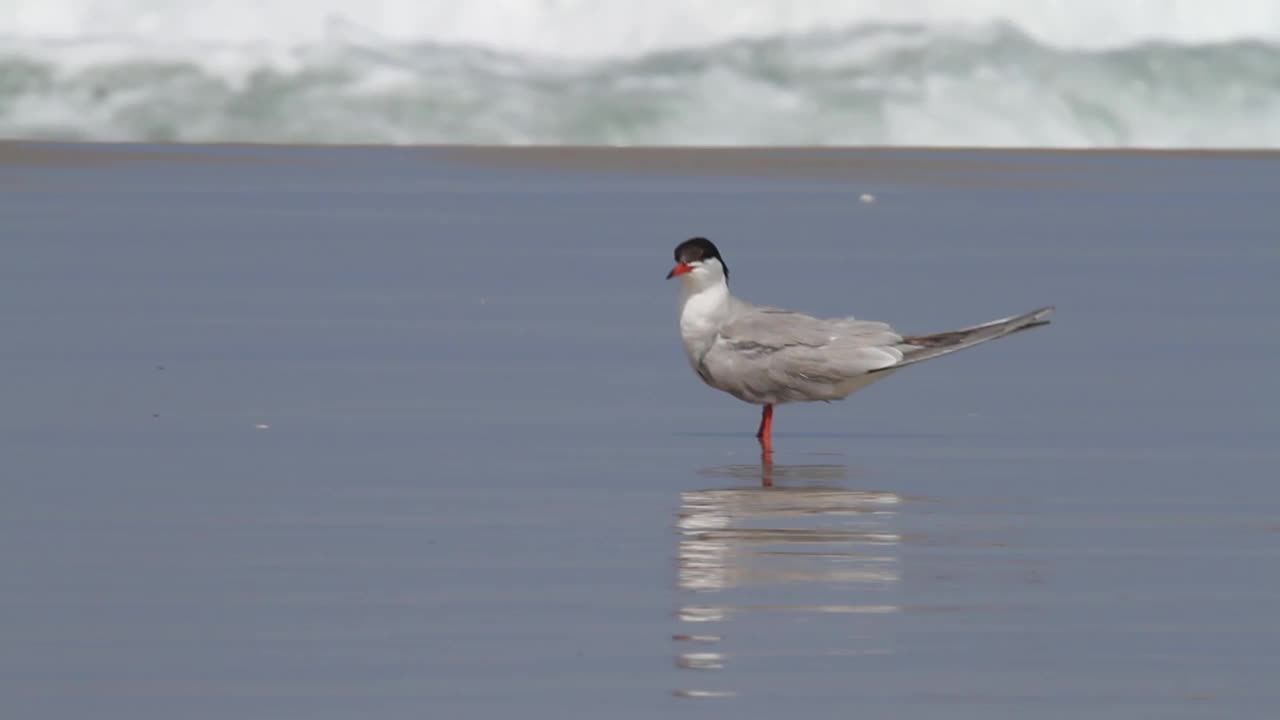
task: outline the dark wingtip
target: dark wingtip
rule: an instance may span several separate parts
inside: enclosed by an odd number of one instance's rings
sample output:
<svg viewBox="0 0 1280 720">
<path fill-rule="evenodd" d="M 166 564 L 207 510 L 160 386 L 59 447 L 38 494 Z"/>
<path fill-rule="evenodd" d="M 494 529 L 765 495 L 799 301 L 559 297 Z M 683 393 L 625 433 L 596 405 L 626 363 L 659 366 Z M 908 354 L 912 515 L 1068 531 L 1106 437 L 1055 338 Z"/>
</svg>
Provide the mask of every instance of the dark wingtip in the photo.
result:
<svg viewBox="0 0 1280 720">
<path fill-rule="evenodd" d="M 1052 322 L 1046 317 L 1055 310 L 1055 306 L 1046 306 L 1027 313 L 1021 317 L 1025 319 L 1016 329 L 1012 330 L 1010 334 L 1050 324 Z"/>
</svg>

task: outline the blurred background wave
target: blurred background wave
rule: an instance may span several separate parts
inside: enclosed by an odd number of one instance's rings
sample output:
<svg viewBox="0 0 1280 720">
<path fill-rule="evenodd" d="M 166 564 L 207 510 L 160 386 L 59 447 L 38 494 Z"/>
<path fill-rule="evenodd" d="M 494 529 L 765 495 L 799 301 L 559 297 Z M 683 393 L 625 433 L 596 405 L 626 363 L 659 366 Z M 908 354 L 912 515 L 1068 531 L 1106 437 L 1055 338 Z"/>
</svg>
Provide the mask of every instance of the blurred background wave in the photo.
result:
<svg viewBox="0 0 1280 720">
<path fill-rule="evenodd" d="M 0 4 L 0 137 L 36 139 L 406 144 L 415 143 L 670 145 L 947 145 L 1097 147 L 1280 147 L 1280 3 L 1273 0 L 883 0 L 645 0 L 20 0 Z"/>
</svg>

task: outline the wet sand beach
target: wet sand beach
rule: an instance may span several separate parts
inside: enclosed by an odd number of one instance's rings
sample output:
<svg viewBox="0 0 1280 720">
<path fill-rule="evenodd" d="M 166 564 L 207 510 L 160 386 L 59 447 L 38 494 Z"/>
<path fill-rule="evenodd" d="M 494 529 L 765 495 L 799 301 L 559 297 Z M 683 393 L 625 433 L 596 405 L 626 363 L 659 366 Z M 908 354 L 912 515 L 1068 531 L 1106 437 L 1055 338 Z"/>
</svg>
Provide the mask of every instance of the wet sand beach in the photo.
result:
<svg viewBox="0 0 1280 720">
<path fill-rule="evenodd" d="M 0 144 L 0 468 L 0 714 L 5 717 L 188 718 L 738 717 L 993 718 L 1268 718 L 1279 701 L 1280 589 L 1280 389 L 1280 155 L 1273 153 L 1149 153 L 888 149 L 552 149 Z M 693 234 L 717 241 L 743 298 L 823 314 L 882 319 L 909 333 L 949 329 L 1054 304 L 1053 325 L 905 370 L 839 403 L 778 407 L 772 464 L 762 464 L 753 436 L 758 410 L 701 385 L 678 344 L 670 249 Z"/>
</svg>

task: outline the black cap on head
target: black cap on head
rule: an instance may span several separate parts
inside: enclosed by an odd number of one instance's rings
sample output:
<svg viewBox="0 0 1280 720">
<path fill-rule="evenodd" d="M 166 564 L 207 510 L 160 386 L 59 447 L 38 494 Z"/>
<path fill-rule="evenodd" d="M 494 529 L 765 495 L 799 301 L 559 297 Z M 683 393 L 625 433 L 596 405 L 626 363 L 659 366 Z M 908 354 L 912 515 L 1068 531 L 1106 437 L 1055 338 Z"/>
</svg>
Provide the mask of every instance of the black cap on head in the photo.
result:
<svg viewBox="0 0 1280 720">
<path fill-rule="evenodd" d="M 729 273 L 728 268 L 715 245 L 705 237 L 693 237 L 679 244 L 674 251 L 674 258 L 677 263 L 683 263 L 687 264 L 712 258 L 719 260 L 724 269 L 724 273 L 727 280 Z"/>
</svg>

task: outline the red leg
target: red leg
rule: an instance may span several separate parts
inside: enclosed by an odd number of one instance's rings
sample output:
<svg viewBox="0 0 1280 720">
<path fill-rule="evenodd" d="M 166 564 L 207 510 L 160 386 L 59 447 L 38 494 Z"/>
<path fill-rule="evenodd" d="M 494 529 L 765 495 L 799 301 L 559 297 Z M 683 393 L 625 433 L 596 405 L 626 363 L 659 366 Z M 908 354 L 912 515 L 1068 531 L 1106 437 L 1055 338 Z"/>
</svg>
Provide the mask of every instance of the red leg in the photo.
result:
<svg viewBox="0 0 1280 720">
<path fill-rule="evenodd" d="M 771 449 L 771 430 L 773 410 L 772 404 L 767 404 L 763 407 L 761 422 L 756 436 L 762 447 L 767 451 Z"/>
</svg>

